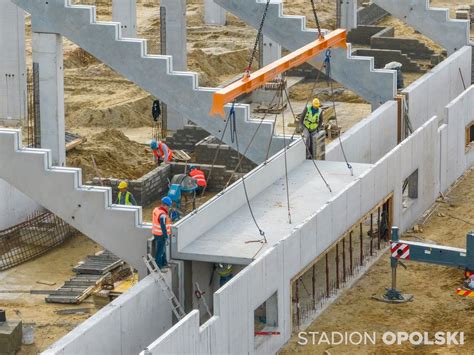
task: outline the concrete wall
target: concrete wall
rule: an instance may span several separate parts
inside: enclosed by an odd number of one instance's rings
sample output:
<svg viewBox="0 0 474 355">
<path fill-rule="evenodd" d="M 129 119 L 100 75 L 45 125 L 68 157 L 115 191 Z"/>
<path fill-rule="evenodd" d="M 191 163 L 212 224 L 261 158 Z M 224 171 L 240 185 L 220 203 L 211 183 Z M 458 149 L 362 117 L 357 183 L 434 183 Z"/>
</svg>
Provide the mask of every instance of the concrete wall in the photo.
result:
<svg viewBox="0 0 474 355">
<path fill-rule="evenodd" d="M 464 91 L 464 87 L 461 79 L 460 70 L 467 86 L 471 75 L 472 57 L 472 51 L 470 46 L 466 46 L 461 49 L 449 57 L 426 74 L 402 91 L 408 95 L 409 117 L 414 130 L 419 127 L 430 118 L 435 115 L 442 119 L 446 117 L 445 106 Z"/>
<path fill-rule="evenodd" d="M 440 173 L 441 179 L 441 191 L 444 191 L 452 184 L 468 169 L 474 165 L 474 147 L 470 146 L 465 148 L 465 129 L 470 123 L 474 121 L 474 86 L 471 86 L 468 90 L 450 103 L 445 109 L 446 123 L 440 127 L 444 139 L 441 144 L 445 144 L 442 148 L 441 165 L 442 169 Z"/>
<path fill-rule="evenodd" d="M 41 210 L 42 207 L 8 183 L 0 179 L 0 196 L 2 197 L 0 203 L 0 230 L 3 230 L 15 225 L 24 221 L 28 215 L 31 215 L 34 211 Z"/>
<path fill-rule="evenodd" d="M 91 354 L 114 355 L 121 354 L 125 355 L 140 353 L 148 344 L 161 335 L 172 326 L 172 318 L 171 309 L 165 294 L 161 289 L 158 283 L 152 277 L 148 276 L 124 294 L 103 308 L 93 316 L 81 324 L 77 328 L 47 349 L 43 354 Z M 164 275 L 170 283 L 170 272 Z"/>
<path fill-rule="evenodd" d="M 373 112 L 366 118 L 357 123 L 341 136 L 342 144 L 348 160 L 351 162 L 364 163 L 374 163 L 397 145 L 397 105 L 396 101 L 389 101 Z M 326 147 L 326 160 L 339 161 L 344 161 L 340 143 L 339 140 L 335 140 Z"/>
</svg>

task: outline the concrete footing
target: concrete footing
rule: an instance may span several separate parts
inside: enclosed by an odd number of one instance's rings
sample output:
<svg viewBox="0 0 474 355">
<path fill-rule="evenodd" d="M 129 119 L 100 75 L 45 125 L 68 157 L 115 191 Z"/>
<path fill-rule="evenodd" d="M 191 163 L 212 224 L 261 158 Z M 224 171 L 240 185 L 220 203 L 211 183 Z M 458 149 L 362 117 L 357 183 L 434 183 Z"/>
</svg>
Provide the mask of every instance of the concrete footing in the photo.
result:
<svg viewBox="0 0 474 355">
<path fill-rule="evenodd" d="M 20 350 L 22 342 L 22 322 L 17 320 L 11 320 L 13 321 L 0 322 L 0 355 L 14 355 Z"/>
</svg>

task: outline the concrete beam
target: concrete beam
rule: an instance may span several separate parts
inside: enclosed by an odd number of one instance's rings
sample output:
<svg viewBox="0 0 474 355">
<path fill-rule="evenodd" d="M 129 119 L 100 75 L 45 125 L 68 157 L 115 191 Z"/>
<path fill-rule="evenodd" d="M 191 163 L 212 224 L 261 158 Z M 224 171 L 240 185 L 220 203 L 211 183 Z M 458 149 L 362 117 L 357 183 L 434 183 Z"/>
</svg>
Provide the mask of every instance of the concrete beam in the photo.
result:
<svg viewBox="0 0 474 355">
<path fill-rule="evenodd" d="M 60 166 L 65 166 L 65 134 L 64 111 L 64 82 L 63 55 L 62 36 L 57 34 L 43 33 L 37 33 L 33 32 L 32 46 L 33 50 L 33 62 L 39 64 L 39 84 L 41 135 L 40 141 L 42 148 L 50 149 L 52 158 L 53 165 Z"/>
<path fill-rule="evenodd" d="M 112 0 L 112 21 L 116 22 L 120 22 L 121 28 L 122 37 L 132 38 L 136 36 L 136 0 Z"/>
<path fill-rule="evenodd" d="M 173 59 L 173 69 L 177 71 L 187 71 L 187 41 L 186 18 L 186 0 L 161 0 L 161 21 L 165 21 L 165 31 L 161 31 L 161 43 L 165 45 L 162 48 L 162 54 L 172 55 Z M 167 106 L 165 109 L 166 127 L 168 130 L 175 131 L 183 128 L 187 121 L 184 117 L 171 107 Z"/>
<path fill-rule="evenodd" d="M 221 7 L 214 2 L 214 0 L 204 0 L 204 23 L 208 25 L 217 25 L 224 26 L 226 23 L 226 11 Z"/>
<path fill-rule="evenodd" d="M 25 26 L 24 11 L 12 3 L 8 0 L 0 0 L 0 106 L 0 120 L 10 119 L 17 120 L 25 120 L 27 116 L 27 106 L 26 102 L 27 92 L 25 54 Z"/>
</svg>

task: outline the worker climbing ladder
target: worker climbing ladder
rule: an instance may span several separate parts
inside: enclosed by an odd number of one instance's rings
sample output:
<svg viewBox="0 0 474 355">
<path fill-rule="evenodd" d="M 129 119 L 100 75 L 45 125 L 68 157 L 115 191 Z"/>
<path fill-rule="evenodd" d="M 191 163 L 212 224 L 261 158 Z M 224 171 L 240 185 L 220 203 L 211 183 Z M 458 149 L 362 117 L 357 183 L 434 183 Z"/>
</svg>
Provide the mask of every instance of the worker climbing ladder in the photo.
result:
<svg viewBox="0 0 474 355">
<path fill-rule="evenodd" d="M 158 282 L 160 286 L 165 293 L 168 300 L 170 304 L 172 311 L 178 320 L 178 321 L 185 317 L 186 314 L 183 309 L 179 301 L 173 292 L 168 284 L 167 284 L 163 274 L 156 263 L 153 257 L 149 254 L 143 257 L 146 266 L 150 273 Z"/>
</svg>

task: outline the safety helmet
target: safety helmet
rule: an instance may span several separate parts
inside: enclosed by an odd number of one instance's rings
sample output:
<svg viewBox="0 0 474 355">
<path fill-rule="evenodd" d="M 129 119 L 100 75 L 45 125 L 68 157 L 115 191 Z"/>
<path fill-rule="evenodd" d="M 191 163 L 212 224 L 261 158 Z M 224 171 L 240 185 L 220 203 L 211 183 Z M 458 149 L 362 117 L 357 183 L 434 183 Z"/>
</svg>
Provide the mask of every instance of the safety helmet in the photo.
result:
<svg viewBox="0 0 474 355">
<path fill-rule="evenodd" d="M 121 181 L 118 186 L 119 189 L 127 189 L 128 185 L 129 184 L 125 181 Z"/>
<path fill-rule="evenodd" d="M 312 106 L 316 108 L 319 108 L 320 106 L 320 102 L 318 98 L 314 98 L 312 102 Z"/>
<path fill-rule="evenodd" d="M 158 149 L 158 142 L 154 139 L 153 139 L 150 144 L 151 149 L 154 150 Z"/>
<path fill-rule="evenodd" d="M 189 168 L 191 170 L 197 169 L 198 168 L 194 165 L 190 165 Z"/>
<path fill-rule="evenodd" d="M 172 203 L 172 201 L 170 197 L 166 196 L 161 199 L 162 204 L 167 205 L 165 206 L 171 207 Z"/>
</svg>

